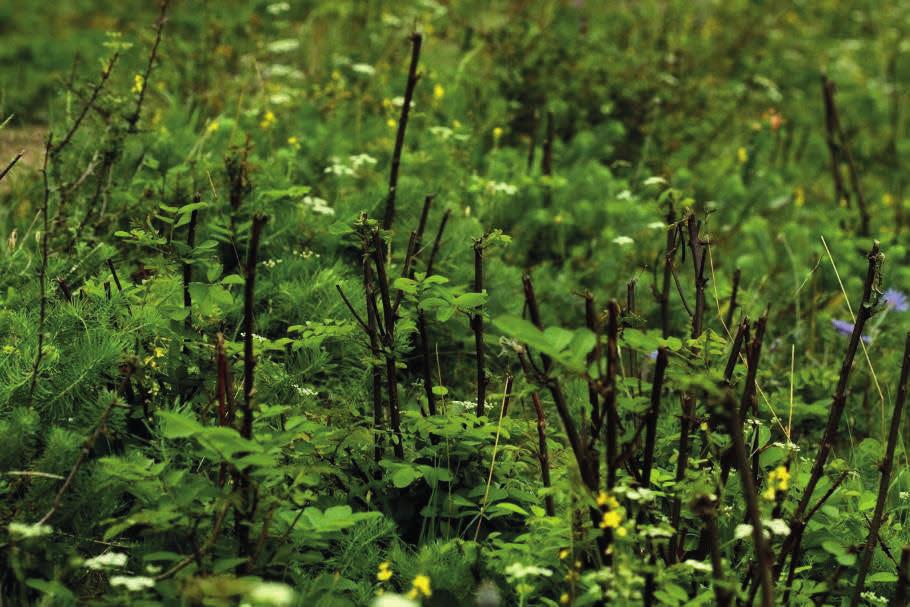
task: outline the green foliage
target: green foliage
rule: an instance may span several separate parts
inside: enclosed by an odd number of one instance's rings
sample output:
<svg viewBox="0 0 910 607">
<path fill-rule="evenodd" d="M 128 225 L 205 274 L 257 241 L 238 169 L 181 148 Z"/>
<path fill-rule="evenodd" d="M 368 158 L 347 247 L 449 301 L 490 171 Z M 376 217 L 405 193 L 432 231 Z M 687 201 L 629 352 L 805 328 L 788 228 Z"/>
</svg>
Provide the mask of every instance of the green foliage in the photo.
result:
<svg viewBox="0 0 910 607">
<path fill-rule="evenodd" d="M 563 2 L 170 2 L 162 18 L 152 2 L 75 1 L 0 8 L 0 149 L 26 153 L 0 182 L 0 565 L 0 603 L 28 605 L 390 605 L 707 605 L 758 590 L 752 507 L 776 558 L 800 532 L 800 555 L 773 580 L 777 604 L 835 604 L 849 601 L 867 555 L 864 604 L 881 604 L 895 596 L 901 547 L 909 543 L 910 479 L 904 435 L 891 444 L 908 311 L 906 156 L 907 5 L 903 2 Z M 400 158 L 393 156 L 401 121 L 411 27 L 423 33 L 417 81 Z M 854 317 L 869 312 L 844 393 L 834 398 Z M 870 238 L 878 239 L 888 259 L 862 302 Z M 757 500 L 752 505 L 733 448 L 740 427 Z M 840 129 L 827 124 L 820 74 L 834 81 Z M 394 223 L 382 230 L 392 165 L 400 160 Z M 742 317 L 752 321 L 737 357 L 736 332 Z M 884 492 L 879 487 L 890 444 L 895 452 Z M 866 553 L 880 497 L 885 516 Z M 839 401 L 846 411 L 830 433 L 824 429 Z M 268 217 L 254 252 L 252 232 L 260 217 Z M 837 170 L 844 184 L 839 200 L 831 177 Z M 831 446 L 816 475 L 811 460 Z M 763 340 L 754 321 L 768 311 Z M 871 218 L 862 234 L 861 202 Z"/>
</svg>

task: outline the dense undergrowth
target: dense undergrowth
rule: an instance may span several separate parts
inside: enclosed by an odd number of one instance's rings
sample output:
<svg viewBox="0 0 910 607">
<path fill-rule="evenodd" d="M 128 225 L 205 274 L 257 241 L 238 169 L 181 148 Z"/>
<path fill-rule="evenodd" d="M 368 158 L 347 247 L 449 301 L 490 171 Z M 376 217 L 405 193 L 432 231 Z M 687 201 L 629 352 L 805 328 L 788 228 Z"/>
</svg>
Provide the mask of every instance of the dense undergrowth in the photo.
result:
<svg viewBox="0 0 910 607">
<path fill-rule="evenodd" d="M 910 480 L 907 441 L 908 320 L 905 174 L 909 7 L 905 2 L 585 2 L 381 2 L 78 2 L 0 6 L 0 142 L 43 140 L 43 144 L 0 149 L 0 302 L 0 603 L 14 605 L 560 605 L 907 604 Z"/>
</svg>

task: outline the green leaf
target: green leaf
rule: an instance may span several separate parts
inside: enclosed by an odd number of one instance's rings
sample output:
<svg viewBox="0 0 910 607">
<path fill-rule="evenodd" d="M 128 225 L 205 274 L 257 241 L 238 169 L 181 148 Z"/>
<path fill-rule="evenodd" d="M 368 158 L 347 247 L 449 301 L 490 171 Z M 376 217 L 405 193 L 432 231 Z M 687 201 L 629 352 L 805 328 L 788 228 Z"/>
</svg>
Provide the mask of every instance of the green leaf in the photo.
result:
<svg viewBox="0 0 910 607">
<path fill-rule="evenodd" d="M 205 429 L 199 422 L 189 416 L 171 411 L 158 411 L 156 414 L 159 420 L 162 436 L 169 439 L 183 438 L 191 436 Z"/>
</svg>

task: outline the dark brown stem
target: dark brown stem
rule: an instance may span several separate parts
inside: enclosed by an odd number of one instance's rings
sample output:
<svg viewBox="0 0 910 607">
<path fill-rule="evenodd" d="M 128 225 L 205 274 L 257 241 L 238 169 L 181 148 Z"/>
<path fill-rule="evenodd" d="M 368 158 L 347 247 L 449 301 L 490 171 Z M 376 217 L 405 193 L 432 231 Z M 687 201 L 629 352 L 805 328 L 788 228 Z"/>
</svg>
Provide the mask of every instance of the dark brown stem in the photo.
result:
<svg viewBox="0 0 910 607">
<path fill-rule="evenodd" d="M 619 417 L 616 404 L 617 394 L 616 380 L 618 373 L 618 329 L 619 305 L 615 300 L 611 300 L 608 305 L 607 340 L 607 381 L 604 405 L 606 420 L 606 437 L 607 487 L 609 491 L 614 487 L 616 480 L 616 469 L 615 464 L 618 448 L 618 437 Z"/>
<path fill-rule="evenodd" d="M 906 545 L 902 548 L 900 564 L 898 571 L 898 579 L 896 587 L 894 599 L 891 603 L 891 607 L 906 607 L 910 602 L 910 545 Z"/>
<path fill-rule="evenodd" d="M 866 321 L 871 317 L 878 297 L 877 293 L 884 256 L 880 250 L 878 241 L 875 241 L 868 255 L 868 269 L 864 284 L 862 302 L 857 311 L 854 326 L 842 364 L 838 382 L 831 404 L 825 430 L 805 488 L 801 499 L 793 515 L 790 526 L 792 531 L 782 548 L 775 567 L 775 574 L 779 575 L 787 555 L 791 554 L 791 571 L 797 567 L 802 534 L 807 519 L 806 514 L 814 491 L 824 472 L 824 468 L 836 437 L 838 426 L 846 406 L 847 390 L 855 356 L 859 347 Z"/>
<path fill-rule="evenodd" d="M 386 373 L 391 427 L 397 439 L 393 447 L 397 457 L 404 458 L 403 439 L 400 427 L 400 415 L 397 378 L 397 366 L 395 352 L 395 320 L 393 312 L 388 278 L 385 265 L 383 245 L 377 230 L 372 232 L 372 252 L 382 306 L 385 349 Z"/>
<path fill-rule="evenodd" d="M 479 309 L 477 313 L 472 315 L 470 322 L 475 337 L 475 354 L 477 393 L 476 415 L 480 418 L 484 414 L 487 379 L 485 369 L 485 355 L 483 310 Z M 474 254 L 474 293 L 484 293 L 484 263 L 483 259 L 485 240 L 482 236 L 475 241 L 473 246 Z"/>
<path fill-rule="evenodd" d="M 543 325 L 540 315 L 532 280 L 530 274 L 523 274 L 523 286 L 526 305 L 532 322 L 538 329 L 543 330 Z M 541 357 L 544 373 L 549 372 L 552 362 L 549 356 L 541 353 Z"/>
<path fill-rule="evenodd" d="M 706 255 L 705 250 L 706 246 L 700 238 L 701 223 L 696 217 L 694 213 L 688 216 L 687 225 L 689 240 L 689 244 L 694 270 L 696 291 L 695 306 L 692 322 L 692 337 L 697 338 L 702 335 L 705 309 L 705 290 L 707 283 L 705 272 Z"/>
<path fill-rule="evenodd" d="M 863 590 L 866 576 L 877 541 L 879 531 L 883 518 L 894 461 L 894 455 L 899 435 L 902 412 L 907 399 L 908 377 L 910 377 L 910 332 L 906 336 L 904 356 L 901 369 L 897 395 L 895 402 L 885 454 L 881 467 L 881 475 L 877 501 L 873 516 L 869 526 L 869 533 L 861 557 L 851 602 L 853 607 L 859 604 L 861 594 Z"/>
<path fill-rule="evenodd" d="M 186 323 L 187 329 L 191 328 L 192 321 L 191 316 L 192 300 L 190 290 L 190 284 L 192 281 L 192 264 L 188 259 L 183 261 L 182 267 L 183 287 L 183 303 L 187 313 Z M 188 225 L 187 236 L 188 256 L 192 256 L 193 249 L 195 245 L 196 230 L 198 215 L 198 210 L 192 210 L 191 217 Z M 199 194 L 194 195 L 194 202 L 198 202 L 201 198 Z"/>
<path fill-rule="evenodd" d="M 739 472 L 749 520 L 752 526 L 752 535 L 756 558 L 756 567 L 762 591 L 762 607 L 772 607 L 774 603 L 773 594 L 772 569 L 773 558 L 764 533 L 758 501 L 758 497 L 749 465 L 748 455 L 745 448 L 741 422 L 737 405 L 734 399 L 731 397 L 726 400 L 723 413 L 729 434 L 732 440 L 734 457 Z"/>
<path fill-rule="evenodd" d="M 723 564 L 716 520 L 717 512 L 717 504 L 715 496 L 703 495 L 698 498 L 693 507 L 703 522 L 703 531 L 706 544 L 711 557 L 713 585 L 715 594 L 716 606 L 721 607 L 730 607 L 733 596 L 723 573 Z"/>
<path fill-rule="evenodd" d="M 554 117 L 552 112 L 547 112 L 546 121 L 546 134 L 543 149 L 543 156 L 541 162 L 541 166 L 542 174 L 546 177 L 552 177 L 553 171 L 553 146 L 555 135 Z M 552 185 L 548 183 L 544 185 L 544 206 L 549 208 L 552 198 Z"/>
<path fill-rule="evenodd" d="M 78 456 L 63 483 L 60 487 L 55 495 L 51 506 L 47 513 L 39 520 L 37 524 L 41 525 L 46 523 L 60 507 L 63 497 L 71 485 L 76 475 L 86 459 L 91 452 L 98 438 L 106 428 L 106 424 L 112 410 L 117 403 L 117 399 L 113 398 L 103 412 L 92 434 L 84 442 Z"/>
<path fill-rule="evenodd" d="M 678 231 L 674 225 L 675 221 L 675 213 L 672 204 L 669 207 L 667 217 L 667 225 L 666 248 L 664 258 L 664 268 L 662 289 L 659 298 L 661 314 L 662 337 L 666 338 L 670 336 L 670 310 L 669 306 L 670 300 L 671 281 L 673 270 L 673 261 L 676 250 L 676 235 Z"/>
<path fill-rule="evenodd" d="M 9 164 L 0 172 L 0 182 L 10 171 L 18 162 L 22 157 L 24 153 L 24 149 L 23 151 L 19 151 Z"/>
<path fill-rule="evenodd" d="M 39 316 L 37 343 L 37 350 L 33 367 L 28 396 L 28 403 L 32 402 L 40 366 L 43 356 L 44 337 L 47 303 L 46 278 L 48 262 L 48 236 L 49 226 L 48 211 L 50 195 L 50 189 L 48 173 L 48 160 L 53 148 L 53 135 L 49 132 L 47 137 L 42 171 L 44 188 L 43 201 L 41 210 L 43 225 L 41 239 L 41 250 L 42 260 L 39 269 L 39 285 L 40 293 Z"/>
<path fill-rule="evenodd" d="M 56 158 L 62 151 L 69 143 L 78 130 L 89 111 L 95 103 L 103 87 L 108 80 L 117 61 L 120 55 L 119 51 L 116 51 L 102 72 L 100 79 L 93 88 L 88 100 L 85 104 L 66 134 L 57 145 L 53 146 L 52 153 Z"/>
<path fill-rule="evenodd" d="M 351 313 L 352 315 L 367 335 L 371 332 L 368 326 L 357 312 L 339 284 L 336 284 L 336 289 L 343 301 L 345 305 Z"/>
<path fill-rule="evenodd" d="M 601 332 L 595 308 L 593 297 L 590 292 L 584 292 L 586 326 L 596 337 L 596 344 L 593 350 L 588 354 L 587 361 L 589 368 L 596 365 L 599 369 L 601 356 Z M 591 421 L 591 433 L 592 441 L 596 441 L 600 431 L 602 416 L 599 406 L 598 390 L 594 378 L 588 380 L 588 392 Z M 612 465 L 612 460 L 608 460 L 608 467 Z M 533 316 L 537 315 L 536 309 Z"/>
<path fill-rule="evenodd" d="M 243 421 L 240 435 L 247 439 L 252 439 L 254 384 L 254 371 L 256 363 L 253 346 L 255 294 L 255 282 L 258 251 L 261 231 L 268 218 L 257 214 L 253 219 L 250 240 L 248 245 L 244 294 L 244 390 Z"/>
<path fill-rule="evenodd" d="M 646 489 L 650 486 L 656 442 L 656 436 L 658 421 L 660 413 L 660 404 L 665 373 L 668 363 L 668 351 L 666 347 L 660 347 L 658 351 L 652 384 L 650 407 L 647 413 L 646 430 L 642 469 L 642 484 Z"/>
<path fill-rule="evenodd" d="M 383 455 L 384 421 L 382 395 L 382 368 L 379 362 L 381 355 L 381 345 L 378 327 L 378 317 L 375 306 L 375 290 L 370 260 L 369 249 L 370 245 L 368 240 L 364 238 L 363 247 L 363 274 L 366 311 L 367 315 L 366 330 L 370 344 L 372 387 L 374 447 L 374 460 L 378 464 Z M 378 470 L 376 474 L 382 474 Z"/>
<path fill-rule="evenodd" d="M 823 75 L 821 81 L 825 110 L 826 140 L 830 155 L 832 175 L 835 191 L 835 208 L 838 208 L 843 200 L 849 201 L 840 168 L 841 152 L 838 144 L 836 122 L 833 104 L 833 97 L 831 91 L 833 84 Z"/>
<path fill-rule="evenodd" d="M 725 326 L 729 329 L 732 325 L 736 309 L 738 306 L 737 298 L 741 276 L 741 272 L 740 268 L 736 268 L 733 275 L 731 295 L 729 301 L 725 322 Z"/>
<path fill-rule="evenodd" d="M 538 447 L 538 459 L 540 464 L 542 483 L 545 489 L 549 489 L 551 485 L 549 457 L 546 434 L 546 424 L 545 417 L 539 395 L 535 390 L 531 395 L 534 406 L 537 419 Z M 545 497 L 545 507 L 547 516 L 555 516 L 555 510 L 553 496 L 548 493 Z"/>
<path fill-rule="evenodd" d="M 408 119 L 414 91 L 419 78 L 417 71 L 422 40 L 422 34 L 414 32 L 410 37 L 412 46 L 411 59 L 401 112 L 398 124 L 391 165 L 388 193 L 382 226 L 384 230 L 389 230 L 394 222 L 396 198 L 400 165 Z"/>
<path fill-rule="evenodd" d="M 846 161 L 852 189 L 855 195 L 860 218 L 859 236 L 868 236 L 870 218 L 858 173 L 850 148 L 845 136 L 839 117 L 834 98 L 836 87 L 832 81 L 823 75 L 822 79 L 823 91 L 825 98 L 826 114 L 829 124 L 829 130 L 833 125 L 838 141 L 838 146 Z"/>
<path fill-rule="evenodd" d="M 441 220 L 438 228 L 427 264 L 426 275 L 429 276 L 433 274 L 434 264 L 440 249 L 443 234 L 451 213 L 450 209 L 446 209 Z"/>
<path fill-rule="evenodd" d="M 150 75 L 156 60 L 165 24 L 167 21 L 167 12 L 170 0 L 162 0 L 160 4 L 160 11 L 155 27 L 155 39 L 152 47 L 150 51 L 149 58 L 144 72 L 134 111 L 127 119 L 130 132 L 136 132 L 136 125 L 140 119 L 142 107 L 148 87 Z"/>
</svg>

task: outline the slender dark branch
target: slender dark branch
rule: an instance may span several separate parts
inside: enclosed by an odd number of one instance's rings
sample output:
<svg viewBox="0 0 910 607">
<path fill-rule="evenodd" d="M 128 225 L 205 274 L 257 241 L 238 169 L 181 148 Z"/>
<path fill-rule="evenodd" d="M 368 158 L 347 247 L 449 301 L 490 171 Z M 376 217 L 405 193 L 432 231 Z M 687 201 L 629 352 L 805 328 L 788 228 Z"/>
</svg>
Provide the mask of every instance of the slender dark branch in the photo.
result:
<svg viewBox="0 0 910 607">
<path fill-rule="evenodd" d="M 741 279 L 741 268 L 736 268 L 733 274 L 731 295 L 729 300 L 725 323 L 725 325 L 728 329 L 732 324 L 736 309 L 739 305 L 737 299 L 740 281 Z"/>
<path fill-rule="evenodd" d="M 93 88 L 88 100 L 84 105 L 81 111 L 70 128 L 60 142 L 54 146 L 51 151 L 54 157 L 58 156 L 71 140 L 80 127 L 84 119 L 89 111 L 95 103 L 103 87 L 108 80 L 117 61 L 120 55 L 120 51 L 116 51 L 113 55 L 102 72 L 100 79 Z"/>
<path fill-rule="evenodd" d="M 339 283 L 335 285 L 335 286 L 344 303 L 355 319 L 368 336 L 371 332 L 368 326 L 354 308 L 342 289 Z"/>
<path fill-rule="evenodd" d="M 144 72 L 142 78 L 134 112 L 127 119 L 130 132 L 135 132 L 137 124 L 140 118 L 143 103 L 145 98 L 149 83 L 149 79 L 155 63 L 163 33 L 164 27 L 167 21 L 167 11 L 169 6 L 170 0 L 161 0 L 159 16 L 156 22 L 155 29 L 155 39 L 151 48 L 147 64 Z"/>
<path fill-rule="evenodd" d="M 608 490 L 612 490 L 616 481 L 616 468 L 614 463 L 617 457 L 618 441 L 619 416 L 616 403 L 617 397 L 617 388 L 616 381 L 619 369 L 618 350 L 618 339 L 619 305 L 615 300 L 611 300 L 608 305 L 607 338 L 607 350 L 606 354 L 607 362 L 606 393 L 603 406 L 606 417 L 606 438 L 607 486 Z"/>
<path fill-rule="evenodd" d="M 106 424 L 111 412 L 118 402 L 116 398 L 112 396 L 111 401 L 102 413 L 96 426 L 92 434 L 85 440 L 79 453 L 66 478 L 55 495 L 52 504 L 50 508 L 38 522 L 38 524 L 45 524 L 54 514 L 60 507 L 63 497 L 71 485 L 76 475 L 86 459 L 93 449 L 98 438 L 106 428 Z"/>
<path fill-rule="evenodd" d="M 188 258 L 183 261 L 182 266 L 183 290 L 183 303 L 187 313 L 186 323 L 187 329 L 191 329 L 192 321 L 191 313 L 192 305 L 192 299 L 190 291 L 190 285 L 192 281 L 192 264 L 190 259 L 192 255 L 195 244 L 196 231 L 198 216 L 198 209 L 194 209 L 191 213 L 191 217 L 188 226 L 186 243 L 188 248 L 187 254 Z M 198 202 L 202 199 L 198 193 L 194 195 L 194 202 Z"/>
<path fill-rule="evenodd" d="M 374 230 L 372 234 L 372 253 L 382 306 L 385 346 L 386 372 L 391 426 L 397 440 L 393 446 L 397 457 L 403 458 L 403 439 L 400 427 L 400 415 L 397 376 L 397 365 L 395 357 L 395 318 L 393 312 L 388 278 L 385 265 L 383 244 L 378 232 Z"/>
<path fill-rule="evenodd" d="M 392 158 L 387 199 L 382 227 L 386 230 L 390 230 L 394 220 L 399 171 L 407 126 L 414 90 L 420 76 L 417 71 L 422 40 L 422 34 L 415 32 L 410 37 L 412 48 L 411 60 L 408 75 L 396 136 Z"/>
<path fill-rule="evenodd" d="M 814 491 L 824 472 L 824 468 L 833 445 L 841 418 L 846 406 L 847 390 L 855 356 L 859 347 L 866 321 L 871 317 L 878 298 L 878 288 L 884 256 L 880 250 L 878 241 L 875 241 L 868 255 L 868 268 L 865 280 L 862 301 L 857 312 L 853 329 L 842 364 L 838 382 L 829 411 L 829 415 L 821 442 L 811 470 L 809 481 L 803 491 L 802 497 L 792 517 L 791 524 L 791 532 L 782 548 L 775 566 L 775 575 L 779 575 L 787 555 L 791 555 L 791 572 L 798 566 L 798 557 L 803 533 L 807 519 L 806 514 Z"/>
<path fill-rule="evenodd" d="M 155 577 L 155 581 L 161 581 L 169 578 L 197 560 L 200 556 L 210 551 L 214 546 L 220 536 L 225 518 L 230 508 L 231 502 L 226 500 L 215 519 L 212 531 L 206 542 L 196 550 L 193 554 L 186 557 Z"/>
<path fill-rule="evenodd" d="M 551 177 L 553 173 L 553 146 L 555 135 L 554 117 L 552 112 L 547 112 L 546 123 L 546 135 L 543 148 L 543 156 L 541 162 L 541 166 L 542 174 L 546 177 Z M 550 206 L 552 195 L 552 186 L 548 182 L 544 187 L 544 206 Z"/>
<path fill-rule="evenodd" d="M 723 572 L 723 564 L 716 520 L 717 514 L 717 498 L 710 495 L 700 495 L 693 505 L 693 509 L 703 521 L 703 533 L 711 556 L 713 584 L 716 604 L 719 607 L 727 607 L 731 605 L 733 596 Z"/>
<path fill-rule="evenodd" d="M 663 337 L 666 338 L 670 336 L 670 311 L 669 307 L 670 297 L 670 281 L 672 277 L 673 261 L 677 247 L 675 242 L 676 236 L 678 230 L 674 227 L 675 221 L 675 213 L 672 204 L 670 204 L 667 216 L 667 225 L 666 246 L 664 258 L 664 268 L 662 290 L 659 296 L 659 301 L 661 313 L 661 324 Z"/>
<path fill-rule="evenodd" d="M 543 330 L 543 325 L 540 315 L 532 280 L 530 274 L 527 273 L 523 275 L 523 286 L 526 305 L 532 322 L 538 329 Z M 543 365 L 543 369 L 544 373 L 548 373 L 550 369 L 552 362 L 549 356 L 545 354 L 541 354 L 541 358 Z"/>
<path fill-rule="evenodd" d="M 660 413 L 660 405 L 665 372 L 668 365 L 668 351 L 666 347 L 660 347 L 658 350 L 652 385 L 650 401 L 650 407 L 646 415 L 646 432 L 641 474 L 642 478 L 642 485 L 646 488 L 650 487 L 656 442 L 657 425 Z"/>
<path fill-rule="evenodd" d="M 825 104 L 828 132 L 828 137 L 832 135 L 832 128 L 837 138 L 837 148 L 846 161 L 852 189 L 855 195 L 860 218 L 859 236 L 868 236 L 870 218 L 858 173 L 851 151 L 842 127 L 834 98 L 836 85 L 823 74 L 822 79 L 822 85 Z M 840 176 L 839 169 L 836 169 L 836 181 Z M 839 186 L 843 189 L 843 183 Z"/>
<path fill-rule="evenodd" d="M 24 150 L 19 151 L 9 164 L 0 172 L 0 182 L 10 171 L 18 162 L 22 157 L 24 153 Z"/>
<path fill-rule="evenodd" d="M 878 534 L 883 518 L 894 461 L 894 455 L 898 440 L 902 413 L 907 398 L 908 380 L 910 376 L 910 332 L 908 332 L 905 343 L 905 348 L 897 394 L 895 401 L 884 459 L 881 465 L 881 474 L 876 506 L 869 527 L 869 533 L 860 560 L 859 568 L 854 584 L 854 590 L 851 602 L 852 607 L 859 604 L 861 594 L 863 590 L 866 576 L 878 538 Z"/>
<path fill-rule="evenodd" d="M 374 459 L 377 465 L 383 456 L 384 423 L 382 393 L 382 369 L 380 364 L 381 348 L 380 334 L 378 328 L 378 316 L 375 304 L 374 284 L 369 252 L 370 242 L 365 236 L 363 242 L 363 275 L 366 311 L 367 315 L 366 330 L 369 339 L 371 363 L 373 413 Z M 382 474 L 377 468 L 377 475 Z M 352 306 L 348 306 L 353 310 Z"/>
<path fill-rule="evenodd" d="M 42 171 L 44 191 L 41 210 L 43 225 L 41 239 L 41 250 L 42 260 L 39 269 L 39 282 L 40 296 L 39 319 L 37 342 L 37 350 L 33 367 L 27 402 L 32 402 L 40 366 L 43 356 L 47 302 L 46 279 L 48 260 L 48 248 L 49 228 L 48 211 L 50 195 L 50 189 L 48 173 L 48 160 L 53 148 L 53 134 L 49 132 L 46 140 L 44 158 Z"/>
<path fill-rule="evenodd" d="M 475 354 L 477 393 L 476 415 L 480 417 L 484 414 L 486 390 L 488 380 L 486 376 L 485 365 L 485 353 L 483 308 L 471 315 L 470 323 L 474 334 L 475 342 Z M 473 246 L 474 254 L 474 293 L 484 293 L 484 263 L 483 259 L 485 242 L 485 237 L 481 237 L 475 241 Z"/>
<path fill-rule="evenodd" d="M 588 355 L 587 362 L 589 368 L 594 367 L 599 369 L 602 352 L 600 324 L 596 312 L 593 297 L 590 292 L 585 292 L 585 318 L 586 326 L 595 336 L 595 346 Z M 598 391 L 595 379 L 589 378 L 587 382 L 591 422 L 591 442 L 597 441 L 600 429 L 602 417 L 599 407 Z M 608 460 L 608 466 L 612 465 L 611 460 Z M 535 309 L 534 315 L 538 314 Z"/>
<path fill-rule="evenodd" d="M 542 483 L 545 489 L 549 489 L 551 485 L 549 457 L 546 434 L 546 422 L 544 413 L 538 392 L 534 391 L 531 395 L 534 406 L 537 419 L 538 447 L 538 459 L 540 464 Z M 549 494 L 545 495 L 545 509 L 548 516 L 555 516 L 555 510 L 553 496 Z"/>
<path fill-rule="evenodd" d="M 737 405 L 731 395 L 726 399 L 722 413 L 729 434 L 732 440 L 736 466 L 739 470 L 743 493 L 750 522 L 752 526 L 752 534 L 756 560 L 756 567 L 762 591 L 762 607 L 772 607 L 774 603 L 772 573 L 773 557 L 764 532 L 758 500 L 757 492 L 749 465 L 748 455 L 745 448 L 741 422 Z"/>
<path fill-rule="evenodd" d="M 255 295 L 255 280 L 259 243 L 262 229 L 267 220 L 266 216 L 256 215 L 253 220 L 247 254 L 244 296 L 244 389 L 243 420 L 241 431 L 241 435 L 248 439 L 252 438 L 254 385 L 254 371 L 256 363 L 254 355 L 253 342 Z"/>
<path fill-rule="evenodd" d="M 429 276 L 433 274 L 434 264 L 440 248 L 443 234 L 451 213 L 450 209 L 446 209 L 444 212 L 438 228 L 427 264 L 426 275 Z"/>
<path fill-rule="evenodd" d="M 890 607 L 904 607 L 910 603 L 910 545 L 906 545 L 902 548 L 900 564 L 898 571 L 898 579 L 894 598 Z"/>
</svg>

